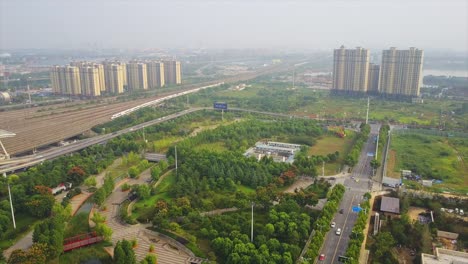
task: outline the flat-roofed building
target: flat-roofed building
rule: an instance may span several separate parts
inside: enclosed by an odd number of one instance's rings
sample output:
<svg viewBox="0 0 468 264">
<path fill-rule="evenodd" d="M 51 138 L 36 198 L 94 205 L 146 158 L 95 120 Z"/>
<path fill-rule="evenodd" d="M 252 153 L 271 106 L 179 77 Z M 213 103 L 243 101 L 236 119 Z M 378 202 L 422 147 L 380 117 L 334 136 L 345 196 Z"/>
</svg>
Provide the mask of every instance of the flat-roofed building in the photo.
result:
<svg viewBox="0 0 468 264">
<path fill-rule="evenodd" d="M 165 83 L 168 84 L 181 84 L 181 65 L 180 61 L 170 60 L 165 60 L 164 62 L 163 60 L 164 68 L 164 75 Z"/>
<path fill-rule="evenodd" d="M 114 63 L 106 63 L 104 66 L 106 89 L 109 93 L 119 94 L 124 92 L 124 75 L 127 75 L 124 71 L 124 66 L 120 64 Z"/>
<path fill-rule="evenodd" d="M 421 263 L 424 264 L 467 264 L 468 262 L 468 253 L 464 252 L 457 251 L 439 248 L 435 248 L 435 253 L 434 255 L 423 253 L 421 255 Z"/>
<path fill-rule="evenodd" d="M 101 92 L 101 85 L 100 70 L 99 68 L 92 65 L 86 66 L 88 65 L 84 65 L 79 67 L 81 87 L 81 91 L 82 95 L 95 97 L 93 96 L 100 96 Z"/>
<path fill-rule="evenodd" d="M 146 90 L 148 88 L 147 71 L 147 67 L 145 63 L 137 62 L 131 62 L 126 65 L 127 69 L 127 73 L 128 89 L 130 91 L 142 90 Z"/>
<path fill-rule="evenodd" d="M 148 61 L 147 66 L 148 88 L 156 88 L 163 87 L 165 84 L 165 77 L 164 64 L 161 62 L 149 62 Z"/>
<path fill-rule="evenodd" d="M 74 66 L 66 66 L 64 67 L 65 71 L 65 78 L 66 90 L 66 94 L 77 95 L 81 95 L 81 83 L 79 71 L 79 68 Z"/>
<path fill-rule="evenodd" d="M 376 64 L 371 63 L 369 64 L 368 81 L 368 86 L 367 90 L 370 94 L 371 93 L 375 94 L 379 92 L 378 88 L 379 84 L 379 78 L 380 66 Z"/>
<path fill-rule="evenodd" d="M 61 89 L 60 80 L 59 74 L 60 76 L 60 66 L 54 65 L 56 66 L 51 67 L 50 70 L 50 76 L 52 89 L 55 94 L 60 94 L 62 93 Z"/>
<path fill-rule="evenodd" d="M 384 197 L 386 196 L 382 197 L 380 211 L 385 212 L 396 214 L 400 214 L 399 198 L 388 197 Z"/>
<path fill-rule="evenodd" d="M 384 50 L 382 54 L 382 62 L 380 67 L 379 88 L 380 93 L 391 95 L 398 95 L 415 97 L 420 95 L 420 86 L 422 79 L 423 50 L 412 47 L 408 50 L 398 50 L 393 47 L 388 50 Z"/>
<path fill-rule="evenodd" d="M 367 92 L 368 84 L 369 55 L 369 50 L 359 47 L 355 49 L 346 49 L 343 45 L 338 49 L 334 49 L 333 82 L 332 89 L 339 91 L 354 92 Z"/>
</svg>

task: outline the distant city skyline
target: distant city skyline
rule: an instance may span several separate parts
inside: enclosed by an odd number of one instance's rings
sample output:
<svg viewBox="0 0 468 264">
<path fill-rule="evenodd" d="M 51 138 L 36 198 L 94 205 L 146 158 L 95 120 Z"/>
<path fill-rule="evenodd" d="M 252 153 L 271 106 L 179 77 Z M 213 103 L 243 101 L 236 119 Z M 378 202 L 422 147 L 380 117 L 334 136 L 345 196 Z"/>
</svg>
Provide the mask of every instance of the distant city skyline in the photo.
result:
<svg viewBox="0 0 468 264">
<path fill-rule="evenodd" d="M 399 48 L 418 47 L 425 49 L 468 51 L 468 2 L 464 0 L 454 0 L 450 1 L 438 0 L 389 1 L 353 0 L 310 1 L 302 0 L 289 1 L 245 0 L 210 0 L 190 1 L 186 0 L 164 1 L 137 0 L 133 1 L 119 0 L 79 1 L 39 0 L 34 1 L 20 0 L 0 0 L 0 50 L 37 48 L 44 49 L 77 49 L 96 48 L 104 49 L 187 48 L 238 48 L 295 49 L 322 50 L 344 45 L 348 47 L 366 47 L 371 50 L 380 50 L 394 46 Z"/>
</svg>

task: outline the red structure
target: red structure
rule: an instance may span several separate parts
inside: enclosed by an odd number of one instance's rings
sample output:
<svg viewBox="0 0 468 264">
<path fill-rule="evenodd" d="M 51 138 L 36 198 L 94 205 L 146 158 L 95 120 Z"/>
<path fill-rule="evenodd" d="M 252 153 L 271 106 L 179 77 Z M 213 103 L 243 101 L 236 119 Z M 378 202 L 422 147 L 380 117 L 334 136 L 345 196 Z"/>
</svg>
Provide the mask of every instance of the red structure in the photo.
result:
<svg viewBox="0 0 468 264">
<path fill-rule="evenodd" d="M 90 232 L 92 233 L 82 234 L 74 237 L 68 238 L 64 240 L 64 252 L 70 251 L 78 248 L 97 243 L 103 240 L 103 237 L 99 236 L 94 232 Z"/>
</svg>

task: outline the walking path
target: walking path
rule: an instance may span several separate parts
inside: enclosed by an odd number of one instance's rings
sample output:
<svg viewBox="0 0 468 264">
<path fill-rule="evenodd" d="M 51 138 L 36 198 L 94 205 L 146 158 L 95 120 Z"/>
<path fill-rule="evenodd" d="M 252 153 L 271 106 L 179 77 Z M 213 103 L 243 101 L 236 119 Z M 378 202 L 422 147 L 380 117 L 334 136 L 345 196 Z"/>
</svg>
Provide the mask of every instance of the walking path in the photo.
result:
<svg viewBox="0 0 468 264">
<path fill-rule="evenodd" d="M 137 247 L 134 249 L 138 260 L 142 260 L 147 255 L 151 253 L 149 251 L 150 245 L 154 245 L 154 252 L 157 256 L 159 264 L 185 263 L 191 256 L 184 251 L 180 249 L 180 245 L 176 245 L 163 237 L 154 235 L 145 228 L 152 224 L 143 224 L 129 225 L 120 220 L 119 214 L 120 204 L 126 200 L 128 195 L 128 191 L 123 192 L 120 187 L 125 182 L 130 185 L 139 184 L 146 184 L 150 177 L 149 169 L 140 174 L 139 179 L 127 179 L 116 184 L 114 191 L 107 199 L 105 203 L 106 209 L 105 211 L 98 211 L 95 207 L 92 211 L 97 211 L 106 217 L 108 226 L 113 230 L 112 241 L 114 244 L 123 239 L 130 240 L 136 239 L 137 243 Z M 113 248 L 108 251 L 112 252 Z"/>
<path fill-rule="evenodd" d="M 3 252 L 3 255 L 8 259 L 11 254 L 14 250 L 19 249 L 25 250 L 32 246 L 33 243 L 32 238 L 34 230 L 31 230 L 27 235 L 22 238 L 15 243 L 14 245 L 7 249 Z M 80 194 L 75 196 L 70 200 L 70 204 L 72 209 L 72 215 L 73 215 L 77 212 L 80 207 L 92 194 L 85 191 Z M 59 199 L 59 196 L 57 196 L 56 199 Z M 60 194 L 61 197 L 62 196 L 64 194 Z"/>
</svg>

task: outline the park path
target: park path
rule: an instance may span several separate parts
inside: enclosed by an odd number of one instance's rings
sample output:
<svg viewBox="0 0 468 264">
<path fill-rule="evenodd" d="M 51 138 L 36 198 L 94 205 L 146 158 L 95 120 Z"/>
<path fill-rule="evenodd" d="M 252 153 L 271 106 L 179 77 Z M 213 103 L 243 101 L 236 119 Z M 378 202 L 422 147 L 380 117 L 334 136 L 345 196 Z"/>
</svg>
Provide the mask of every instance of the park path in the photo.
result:
<svg viewBox="0 0 468 264">
<path fill-rule="evenodd" d="M 19 249 L 25 250 L 32 246 L 33 243 L 32 238 L 34 230 L 32 230 L 29 232 L 12 246 L 4 251 L 3 255 L 8 259 L 11 254 L 14 250 Z M 92 194 L 85 191 L 84 191 L 80 194 L 75 196 L 70 199 L 70 203 L 72 211 L 72 215 L 74 215 L 78 210 L 81 206 Z M 63 193 L 56 196 L 56 200 L 63 198 Z"/>
<path fill-rule="evenodd" d="M 120 220 L 119 214 L 120 204 L 126 200 L 128 196 L 128 191 L 122 191 L 120 187 L 124 182 L 130 185 L 139 184 L 147 184 L 147 182 L 150 178 L 150 168 L 141 173 L 139 179 L 125 179 L 116 184 L 114 191 L 107 199 L 105 203 L 106 210 L 101 211 L 96 208 L 93 209 L 93 212 L 97 211 L 101 214 L 106 217 L 108 226 L 113 230 L 112 241 L 114 244 L 123 239 L 130 240 L 136 239 L 137 243 L 137 247 L 134 249 L 138 261 L 142 260 L 146 255 L 150 254 L 149 249 L 152 244 L 155 250 L 152 254 L 156 254 L 158 259 L 158 264 L 186 263 L 188 259 L 193 256 L 186 253 L 186 251 L 180 249 L 181 245 L 177 245 L 171 241 L 160 236 L 156 236 L 146 229 L 148 227 L 152 224 L 143 224 L 129 225 Z M 113 248 L 108 250 L 112 252 Z"/>
</svg>

